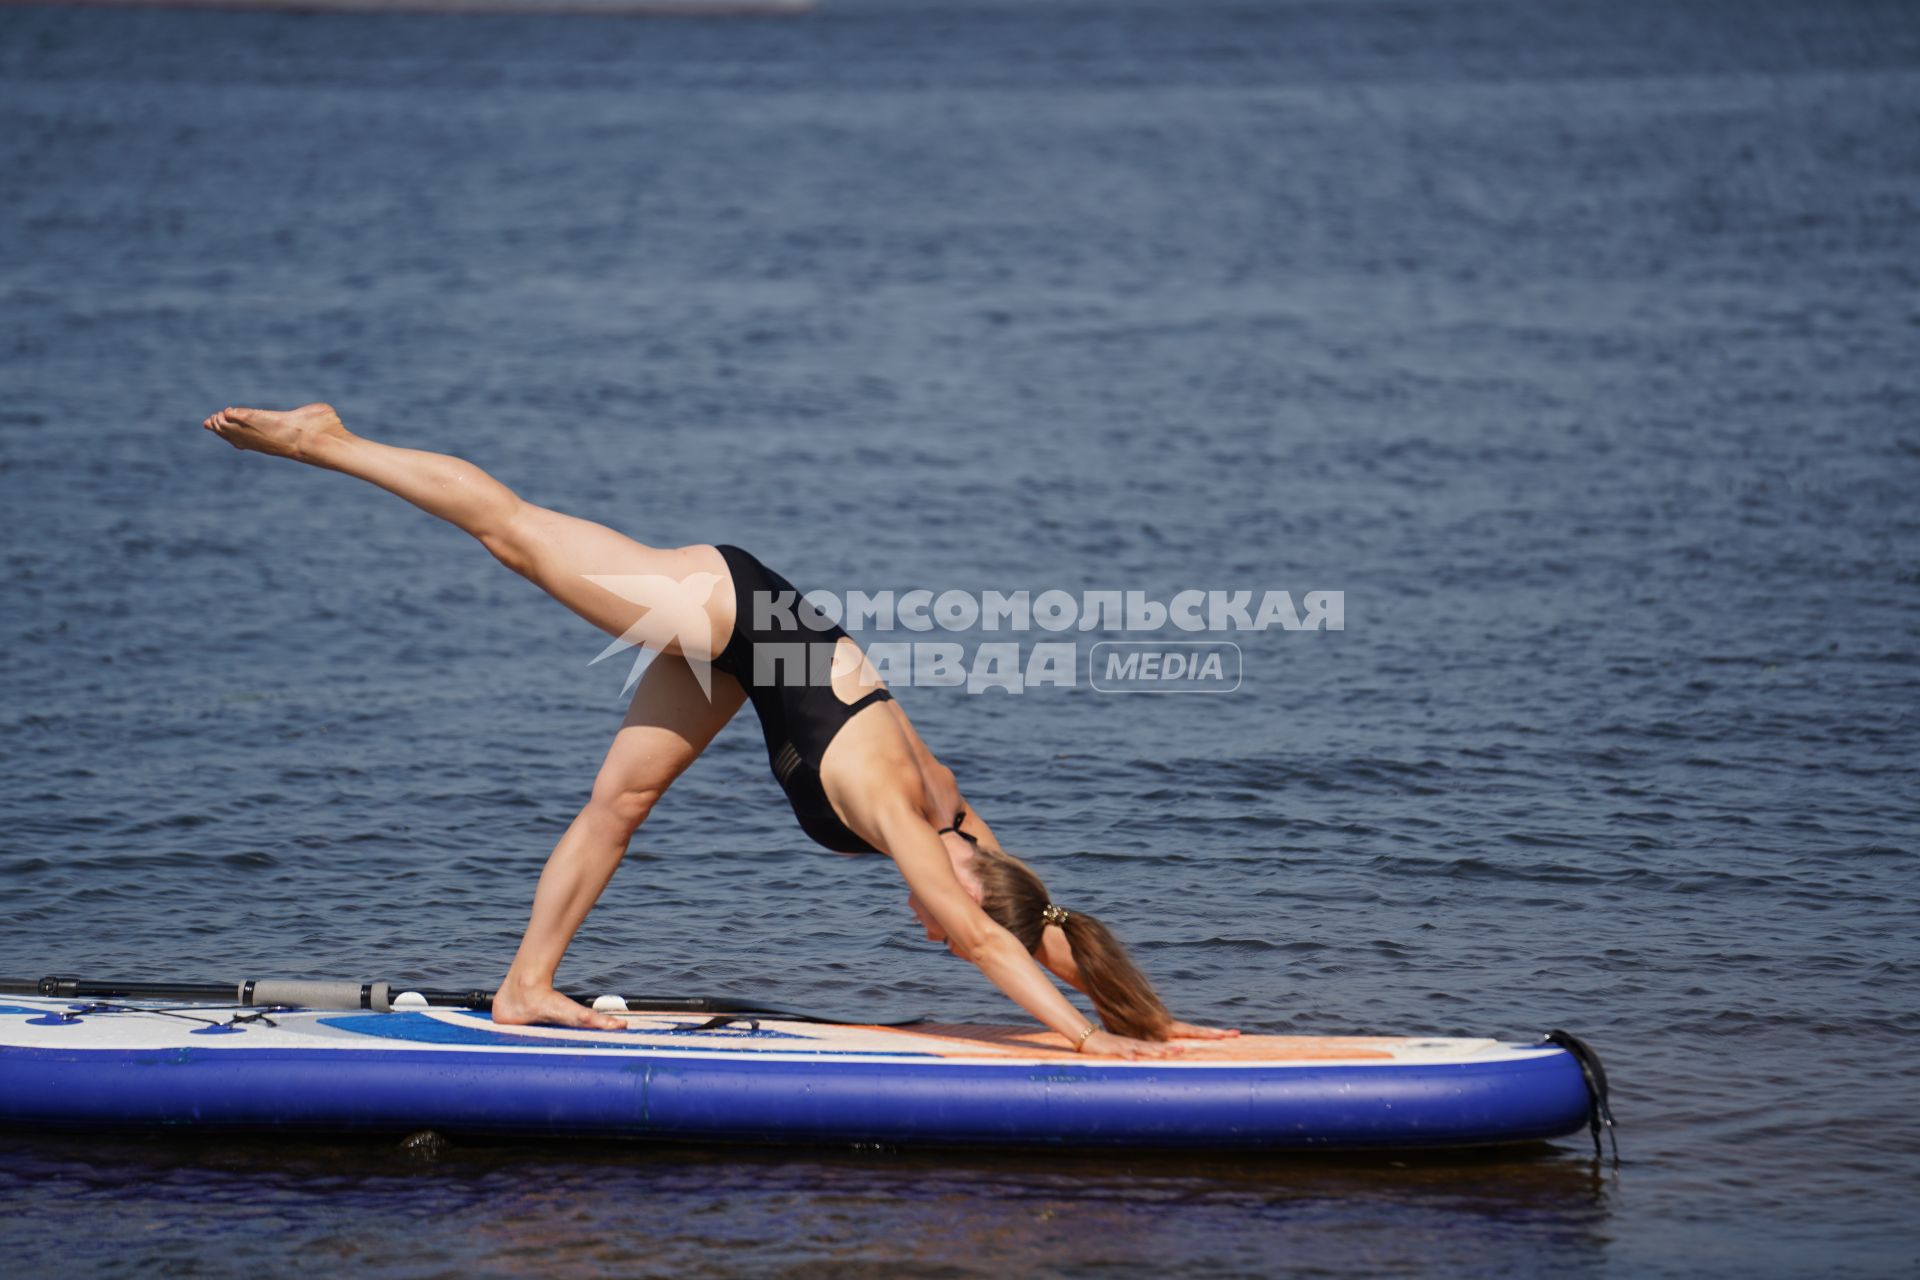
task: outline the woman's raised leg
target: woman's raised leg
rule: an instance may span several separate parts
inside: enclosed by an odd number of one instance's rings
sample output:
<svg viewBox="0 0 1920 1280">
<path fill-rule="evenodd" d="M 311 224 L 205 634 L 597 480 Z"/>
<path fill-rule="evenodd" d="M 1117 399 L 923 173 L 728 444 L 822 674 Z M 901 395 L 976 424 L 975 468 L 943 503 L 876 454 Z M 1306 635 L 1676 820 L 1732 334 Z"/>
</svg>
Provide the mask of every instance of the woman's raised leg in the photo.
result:
<svg viewBox="0 0 1920 1280">
<path fill-rule="evenodd" d="M 731 591 L 716 589 L 728 580 L 724 559 L 710 546 L 652 548 L 607 527 L 531 504 L 474 464 L 455 457 L 382 444 L 348 432 L 330 405 L 312 404 L 285 413 L 230 407 L 208 417 L 202 425 L 236 447 L 299 461 L 364 479 L 467 531 L 502 562 L 597 627 L 650 649 L 709 659 L 731 631 L 733 606 Z"/>
</svg>

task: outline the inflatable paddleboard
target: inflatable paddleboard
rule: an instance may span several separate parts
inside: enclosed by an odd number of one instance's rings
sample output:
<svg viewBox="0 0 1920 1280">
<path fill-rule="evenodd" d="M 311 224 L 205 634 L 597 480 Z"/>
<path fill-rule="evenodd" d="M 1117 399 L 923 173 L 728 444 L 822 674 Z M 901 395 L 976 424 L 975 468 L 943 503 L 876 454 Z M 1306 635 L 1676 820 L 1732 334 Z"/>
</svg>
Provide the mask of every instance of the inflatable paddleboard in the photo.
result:
<svg viewBox="0 0 1920 1280">
<path fill-rule="evenodd" d="M 1318 1149 L 1457 1146 L 1539 1141 L 1587 1126 L 1594 1103 L 1580 1060 L 1559 1045 L 1456 1038 L 1251 1036 L 1225 1041 L 1189 1041 L 1181 1058 L 1139 1061 L 1079 1056 L 1047 1030 L 972 1025 L 846 1026 L 764 1017 L 629 1013 L 624 1032 L 497 1026 L 482 1011 L 434 1008 L 382 1012 L 0 997 L 0 1123 L 14 1128 L 117 1129 L 176 1126 L 200 1129 L 576 1136 L 724 1143 L 934 1144 L 1008 1147 Z"/>
</svg>

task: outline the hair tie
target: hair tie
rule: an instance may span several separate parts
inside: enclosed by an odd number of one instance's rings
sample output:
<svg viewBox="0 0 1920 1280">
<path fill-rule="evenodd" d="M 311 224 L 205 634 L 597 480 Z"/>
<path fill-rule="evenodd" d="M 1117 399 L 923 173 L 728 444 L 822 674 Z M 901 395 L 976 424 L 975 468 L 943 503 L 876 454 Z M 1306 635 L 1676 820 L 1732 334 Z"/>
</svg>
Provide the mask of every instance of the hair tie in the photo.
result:
<svg viewBox="0 0 1920 1280">
<path fill-rule="evenodd" d="M 1049 902 L 1041 913 L 1043 921 L 1048 924 L 1063 926 L 1071 916 L 1069 912 Z"/>
<path fill-rule="evenodd" d="M 964 809 L 956 814 L 952 825 L 938 830 L 936 834 L 943 835 L 950 833 L 956 834 L 978 848 L 978 839 L 961 829 L 960 825 L 966 816 Z"/>
</svg>

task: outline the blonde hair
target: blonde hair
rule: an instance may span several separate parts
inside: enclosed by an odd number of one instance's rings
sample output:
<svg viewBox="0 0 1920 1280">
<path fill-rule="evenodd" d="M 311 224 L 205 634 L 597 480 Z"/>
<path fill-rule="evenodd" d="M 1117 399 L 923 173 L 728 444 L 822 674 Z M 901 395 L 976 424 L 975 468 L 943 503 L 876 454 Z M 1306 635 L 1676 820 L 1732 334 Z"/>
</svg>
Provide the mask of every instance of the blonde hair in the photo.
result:
<svg viewBox="0 0 1920 1280">
<path fill-rule="evenodd" d="M 1145 976 L 1133 963 L 1118 940 L 1099 920 L 1075 909 L 1061 925 L 1083 985 L 1108 1032 L 1152 1041 L 1168 1039 L 1172 1017 Z M 982 886 L 982 909 L 1032 953 L 1040 951 L 1050 895 L 1036 873 L 1017 857 L 977 843 L 973 868 Z"/>
</svg>

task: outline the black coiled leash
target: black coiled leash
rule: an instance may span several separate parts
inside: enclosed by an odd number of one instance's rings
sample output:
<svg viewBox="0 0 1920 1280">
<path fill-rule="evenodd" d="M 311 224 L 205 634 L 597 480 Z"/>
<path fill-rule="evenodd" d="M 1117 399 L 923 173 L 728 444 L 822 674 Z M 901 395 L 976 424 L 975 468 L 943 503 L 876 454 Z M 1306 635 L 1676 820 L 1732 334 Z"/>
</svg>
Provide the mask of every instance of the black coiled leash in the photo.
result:
<svg viewBox="0 0 1920 1280">
<path fill-rule="evenodd" d="M 1554 1029 L 1545 1034 L 1542 1041 L 1562 1047 L 1573 1057 L 1581 1069 L 1589 1094 L 1589 1126 L 1594 1145 L 1596 1160 L 1602 1157 L 1601 1134 L 1604 1127 L 1612 1147 L 1614 1168 L 1619 1167 L 1619 1154 L 1615 1128 L 1616 1122 L 1610 1108 L 1608 1082 L 1604 1067 L 1597 1053 L 1579 1037 L 1563 1029 Z"/>
</svg>

